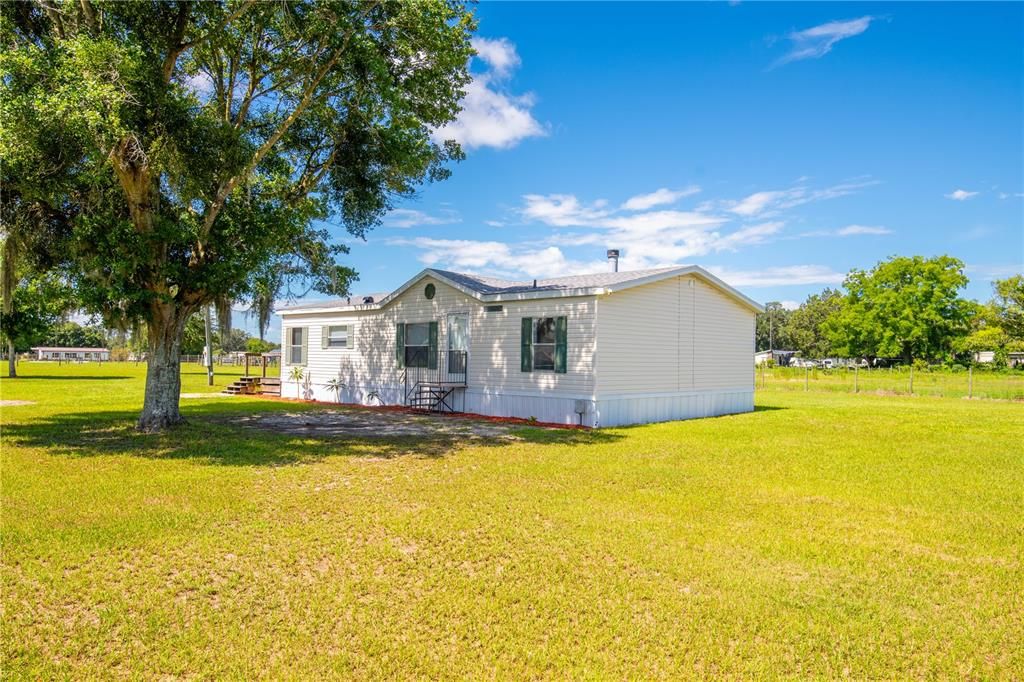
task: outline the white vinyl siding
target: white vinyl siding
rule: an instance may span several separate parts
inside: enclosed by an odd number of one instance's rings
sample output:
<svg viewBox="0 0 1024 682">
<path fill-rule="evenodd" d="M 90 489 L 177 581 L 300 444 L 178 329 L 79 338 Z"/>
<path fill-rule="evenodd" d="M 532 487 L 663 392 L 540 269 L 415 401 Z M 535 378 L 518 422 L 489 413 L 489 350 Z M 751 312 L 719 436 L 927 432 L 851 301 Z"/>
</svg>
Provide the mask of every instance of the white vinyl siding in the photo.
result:
<svg viewBox="0 0 1024 682">
<path fill-rule="evenodd" d="M 695 277 L 681 276 L 603 296 L 598 299 L 597 338 L 599 376 L 597 382 L 597 396 L 644 395 L 706 390 L 737 389 L 753 390 L 753 374 L 750 369 L 753 344 L 754 311 Z"/>
<path fill-rule="evenodd" d="M 727 389 L 754 389 L 754 372 L 752 360 L 754 351 L 755 313 L 747 307 L 743 306 L 717 288 L 697 279 L 695 290 L 694 325 L 694 386 L 696 390 Z"/>
<path fill-rule="evenodd" d="M 438 323 L 438 349 L 448 349 L 447 328 L 450 314 L 465 313 L 468 317 L 468 389 L 488 393 L 518 392 L 527 393 L 541 392 L 561 397 L 589 397 L 594 391 L 595 301 L 594 296 L 528 301 L 504 301 L 501 311 L 487 312 L 483 303 L 440 281 L 426 277 L 382 309 L 336 313 L 296 313 L 283 315 L 283 328 L 307 326 L 309 330 L 307 368 L 315 386 L 337 377 L 355 389 L 352 400 L 369 391 L 397 387 L 402 380 L 395 349 L 397 323 Z M 566 373 L 520 372 L 521 318 L 567 317 L 568 356 Z M 320 330 L 333 325 L 349 325 L 352 349 L 321 348 Z M 423 296 L 427 283 L 435 284 L 435 295 L 431 300 Z M 291 364 L 286 355 L 285 366 Z"/>
</svg>

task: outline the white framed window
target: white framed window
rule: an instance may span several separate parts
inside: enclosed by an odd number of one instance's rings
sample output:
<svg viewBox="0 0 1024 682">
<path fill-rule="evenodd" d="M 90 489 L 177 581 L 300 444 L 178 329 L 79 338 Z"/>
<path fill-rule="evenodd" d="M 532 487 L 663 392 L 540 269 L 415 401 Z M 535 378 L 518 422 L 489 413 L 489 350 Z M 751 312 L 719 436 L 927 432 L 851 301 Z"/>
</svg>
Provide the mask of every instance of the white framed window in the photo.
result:
<svg viewBox="0 0 1024 682">
<path fill-rule="evenodd" d="M 294 327 L 289 330 L 288 345 L 287 350 L 288 364 L 293 365 L 305 365 L 306 332 L 306 328 L 302 327 Z"/>
<path fill-rule="evenodd" d="M 333 325 L 324 328 L 325 336 L 325 343 L 324 347 L 329 348 L 345 348 L 349 347 L 349 326 L 345 325 Z"/>
</svg>

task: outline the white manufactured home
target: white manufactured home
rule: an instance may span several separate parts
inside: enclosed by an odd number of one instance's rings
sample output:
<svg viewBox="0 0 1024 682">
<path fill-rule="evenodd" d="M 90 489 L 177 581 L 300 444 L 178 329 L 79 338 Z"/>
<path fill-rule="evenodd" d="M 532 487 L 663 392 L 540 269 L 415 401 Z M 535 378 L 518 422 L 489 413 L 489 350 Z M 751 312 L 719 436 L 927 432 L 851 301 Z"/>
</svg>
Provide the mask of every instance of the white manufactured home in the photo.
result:
<svg viewBox="0 0 1024 682">
<path fill-rule="evenodd" d="M 427 269 L 388 295 L 305 304 L 282 309 L 282 395 L 364 404 L 407 405 L 426 409 L 534 419 L 542 422 L 610 426 L 720 415 L 753 410 L 754 372 L 750 359 L 754 348 L 755 315 L 762 307 L 698 266 L 683 266 L 641 271 L 608 273 L 519 282 Z M 296 366 L 303 379 L 292 378 Z"/>
<path fill-rule="evenodd" d="M 108 361 L 110 358 L 110 352 L 107 348 L 85 347 L 32 347 L 31 350 L 37 360 L 102 361 Z"/>
</svg>

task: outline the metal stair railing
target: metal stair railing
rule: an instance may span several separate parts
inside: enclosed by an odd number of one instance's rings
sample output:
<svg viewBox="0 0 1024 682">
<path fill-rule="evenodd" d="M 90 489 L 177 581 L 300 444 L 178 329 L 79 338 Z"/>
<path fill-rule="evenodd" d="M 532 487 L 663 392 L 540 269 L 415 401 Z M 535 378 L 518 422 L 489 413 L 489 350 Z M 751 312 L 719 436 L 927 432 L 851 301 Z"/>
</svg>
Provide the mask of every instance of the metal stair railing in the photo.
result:
<svg viewBox="0 0 1024 682">
<path fill-rule="evenodd" d="M 455 411 L 448 398 L 458 389 L 467 385 L 468 356 L 465 351 L 417 351 L 408 353 L 402 375 L 404 402 L 406 406 L 433 411 L 450 412 Z"/>
</svg>

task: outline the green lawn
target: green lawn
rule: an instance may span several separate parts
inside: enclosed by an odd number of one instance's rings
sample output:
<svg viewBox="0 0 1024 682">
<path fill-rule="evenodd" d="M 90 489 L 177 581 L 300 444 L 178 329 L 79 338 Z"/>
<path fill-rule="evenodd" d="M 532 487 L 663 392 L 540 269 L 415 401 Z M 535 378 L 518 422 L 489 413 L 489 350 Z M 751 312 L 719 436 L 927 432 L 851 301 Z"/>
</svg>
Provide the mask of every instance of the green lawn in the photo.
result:
<svg viewBox="0 0 1024 682">
<path fill-rule="evenodd" d="M 1024 669 L 1024 403 L 797 391 L 768 391 L 753 414 L 594 432 L 522 430 L 520 443 L 463 447 L 449 443 L 316 441 L 232 427 L 231 414 L 300 407 L 252 398 L 182 400 L 189 424 L 169 435 L 140 435 L 130 428 L 141 401 L 142 366 L 24 364 L 22 379 L 0 381 L 0 398 L 38 404 L 2 408 L 2 670 L 6 679 L 193 676 L 216 677 L 664 677 L 1022 678 Z M 183 391 L 207 391 L 202 367 L 187 366 Z"/>
</svg>

